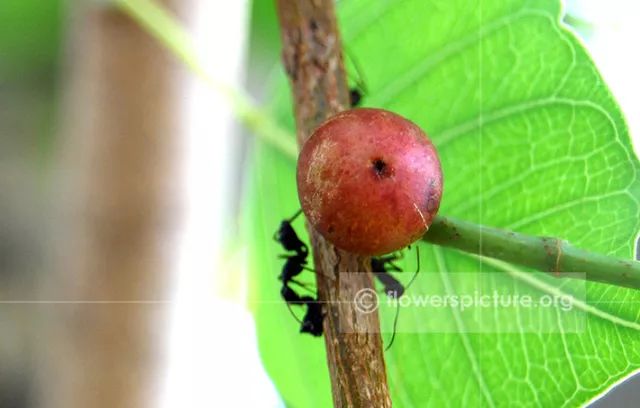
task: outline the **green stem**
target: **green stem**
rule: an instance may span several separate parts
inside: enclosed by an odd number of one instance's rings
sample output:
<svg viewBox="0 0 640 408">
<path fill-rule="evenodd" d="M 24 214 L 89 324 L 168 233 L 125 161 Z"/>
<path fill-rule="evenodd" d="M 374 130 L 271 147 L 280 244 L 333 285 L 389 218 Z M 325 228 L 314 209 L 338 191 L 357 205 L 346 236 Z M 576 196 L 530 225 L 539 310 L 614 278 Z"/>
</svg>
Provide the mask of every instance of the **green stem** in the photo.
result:
<svg viewBox="0 0 640 408">
<path fill-rule="evenodd" d="M 487 257 L 498 259 L 519 265 L 550 273 L 558 277 L 565 277 L 583 279 L 637 289 L 640 288 L 640 262 L 612 257 L 576 248 L 566 241 L 557 238 L 533 236 L 476 224 L 449 217 L 437 216 L 428 231 L 422 239 L 427 242 Z"/>
<path fill-rule="evenodd" d="M 149 0 L 113 0 L 114 4 L 143 27 L 187 66 L 192 71 L 223 96 L 227 99 L 236 118 L 251 131 L 286 155 L 297 159 L 297 148 L 295 137 L 289 132 L 281 127 L 263 110 L 257 107 L 256 103 L 246 94 L 215 79 L 212 74 L 205 69 L 199 59 L 188 34 L 164 8 Z"/>
<path fill-rule="evenodd" d="M 637 289 L 640 289 L 640 262 L 615 258 L 575 248 L 567 242 L 556 238 L 531 236 L 484 226 L 447 217 L 438 216 L 434 221 L 429 231 L 424 237 L 424 241 L 487 257 L 495 258 L 515 264 L 553 273 L 557 276 L 578 277 L 584 274 L 584 279 Z M 238 120 L 261 139 L 294 160 L 298 157 L 294 135 L 277 125 L 267 113 L 259 108 L 247 95 L 216 80 L 208 73 L 199 60 L 187 33 L 164 8 L 149 0 L 112 0 L 120 9 L 128 14 L 142 26 L 196 74 L 212 87 L 228 99 L 232 109 Z"/>
</svg>

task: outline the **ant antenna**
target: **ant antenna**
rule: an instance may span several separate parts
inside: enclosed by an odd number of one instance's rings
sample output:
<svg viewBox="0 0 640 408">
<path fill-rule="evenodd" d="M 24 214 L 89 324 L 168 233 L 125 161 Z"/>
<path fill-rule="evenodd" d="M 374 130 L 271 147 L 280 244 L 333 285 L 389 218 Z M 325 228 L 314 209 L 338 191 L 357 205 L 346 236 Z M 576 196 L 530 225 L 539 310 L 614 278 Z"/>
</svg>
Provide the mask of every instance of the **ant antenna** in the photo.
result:
<svg viewBox="0 0 640 408">
<path fill-rule="evenodd" d="M 287 306 L 289 311 L 296 321 L 300 324 L 302 324 L 302 320 L 299 319 L 295 314 L 292 309 L 290 304 L 287 302 L 285 302 Z"/>
<path fill-rule="evenodd" d="M 368 94 L 368 90 L 366 86 L 366 81 L 364 77 L 364 72 L 361 66 L 357 60 L 354 56 L 349 50 L 345 48 L 344 52 L 348 57 L 352 64 L 357 74 L 355 78 L 347 72 L 347 76 L 352 79 L 355 83 L 355 87 L 350 89 L 350 96 L 352 107 L 359 106 L 362 96 Z"/>
<path fill-rule="evenodd" d="M 396 311 L 394 319 L 392 336 L 389 343 L 385 348 L 385 351 L 389 350 L 393 343 L 395 338 L 397 326 L 399 315 L 399 303 L 397 298 L 396 300 Z M 420 270 L 420 263 L 419 246 L 416 244 L 417 268 L 414 274 L 409 282 L 404 289 L 408 290 L 415 280 Z"/>
<path fill-rule="evenodd" d="M 407 285 L 406 288 L 408 290 L 415 280 L 420 270 L 420 260 L 419 247 L 420 246 L 416 245 L 416 251 L 417 267 L 415 272 L 413 276 Z"/>
<path fill-rule="evenodd" d="M 305 266 L 303 266 L 303 270 L 305 270 L 313 273 L 317 275 L 320 275 L 324 277 L 329 280 L 333 280 L 333 278 L 327 275 L 317 271 L 309 267 Z"/>
<path fill-rule="evenodd" d="M 399 302 L 397 298 L 396 299 L 396 311 L 394 319 L 392 335 L 388 345 L 386 346 L 384 351 L 386 351 L 390 349 L 395 339 L 396 334 L 397 324 L 399 316 Z"/>
<path fill-rule="evenodd" d="M 288 222 L 291 223 L 302 213 L 302 209 L 300 208 L 292 217 L 288 219 Z"/>
<path fill-rule="evenodd" d="M 363 92 L 367 93 L 368 91 L 364 74 L 364 72 L 361 65 L 355 56 L 349 51 L 345 49 L 345 52 L 348 56 L 352 63 L 354 68 L 358 75 L 358 79 L 353 79 L 356 83 L 361 89 Z"/>
</svg>

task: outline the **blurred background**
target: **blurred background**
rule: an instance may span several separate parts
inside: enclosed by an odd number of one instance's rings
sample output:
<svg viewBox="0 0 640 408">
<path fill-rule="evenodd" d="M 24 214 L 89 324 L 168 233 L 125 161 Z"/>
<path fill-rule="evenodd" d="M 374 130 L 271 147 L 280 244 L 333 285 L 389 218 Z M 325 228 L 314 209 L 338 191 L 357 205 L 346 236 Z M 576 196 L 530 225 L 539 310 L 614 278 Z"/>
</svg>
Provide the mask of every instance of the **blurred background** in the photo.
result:
<svg viewBox="0 0 640 408">
<path fill-rule="evenodd" d="M 1 0 L 0 17 L 0 407 L 284 406 L 262 367 L 257 350 L 254 325 L 247 303 L 247 264 L 239 234 L 245 172 L 251 157 L 252 137 L 235 122 L 227 99 L 193 74 L 134 21 L 105 1 Z M 279 35 L 272 1 L 165 0 L 161 2 L 187 28 L 203 66 L 222 84 L 247 91 L 264 104 L 273 72 L 279 69 Z M 640 35 L 638 6 L 632 1 L 571 0 L 566 2 L 567 22 L 579 33 L 625 112 L 637 149 L 640 132 L 639 61 L 629 55 Z"/>
</svg>

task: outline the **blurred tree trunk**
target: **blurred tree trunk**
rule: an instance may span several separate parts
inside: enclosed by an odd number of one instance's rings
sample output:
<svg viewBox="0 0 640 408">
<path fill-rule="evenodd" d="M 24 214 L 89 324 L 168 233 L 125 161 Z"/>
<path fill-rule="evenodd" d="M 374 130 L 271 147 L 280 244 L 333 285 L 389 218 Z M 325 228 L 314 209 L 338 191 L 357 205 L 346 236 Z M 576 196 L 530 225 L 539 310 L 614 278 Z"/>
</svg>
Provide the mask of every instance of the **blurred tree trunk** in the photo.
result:
<svg viewBox="0 0 640 408">
<path fill-rule="evenodd" d="M 57 263 L 46 295 L 49 299 L 76 302 L 47 304 L 48 330 L 53 339 L 40 339 L 48 354 L 40 405 L 48 407 L 142 407 L 156 405 L 160 373 L 164 364 L 162 353 L 168 297 L 169 273 L 175 252 L 174 232 L 179 196 L 177 175 L 180 101 L 178 63 L 145 32 L 126 16 L 100 2 L 74 2 L 66 60 L 64 88 L 64 112 L 61 123 L 61 182 L 58 188 L 60 215 L 55 233 Z M 182 15 L 189 1 L 180 2 L 180 10 L 176 10 L 177 1 L 163 3 Z"/>
</svg>

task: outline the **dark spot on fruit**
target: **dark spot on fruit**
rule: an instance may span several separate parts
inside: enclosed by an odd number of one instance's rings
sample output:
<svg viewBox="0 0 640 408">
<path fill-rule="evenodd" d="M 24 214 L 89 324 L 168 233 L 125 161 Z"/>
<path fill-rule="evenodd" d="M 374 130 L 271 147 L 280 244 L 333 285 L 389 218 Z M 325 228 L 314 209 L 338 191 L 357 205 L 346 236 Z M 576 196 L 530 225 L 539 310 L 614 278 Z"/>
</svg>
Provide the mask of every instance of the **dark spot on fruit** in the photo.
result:
<svg viewBox="0 0 640 408">
<path fill-rule="evenodd" d="M 377 158 L 373 160 L 373 165 L 375 170 L 378 174 L 382 174 L 386 167 L 386 163 L 381 159 L 379 158 Z"/>
<path fill-rule="evenodd" d="M 437 210 L 439 206 L 440 201 L 436 191 L 432 189 L 430 189 L 427 194 L 426 201 L 426 207 L 427 211 L 431 213 L 435 213 Z"/>
<path fill-rule="evenodd" d="M 330 225 L 328 228 L 328 233 L 333 233 L 335 230 L 334 225 Z"/>
<path fill-rule="evenodd" d="M 393 175 L 393 171 L 391 167 L 381 158 L 375 158 L 371 161 L 374 174 L 379 178 L 384 178 L 389 177 Z"/>
</svg>

